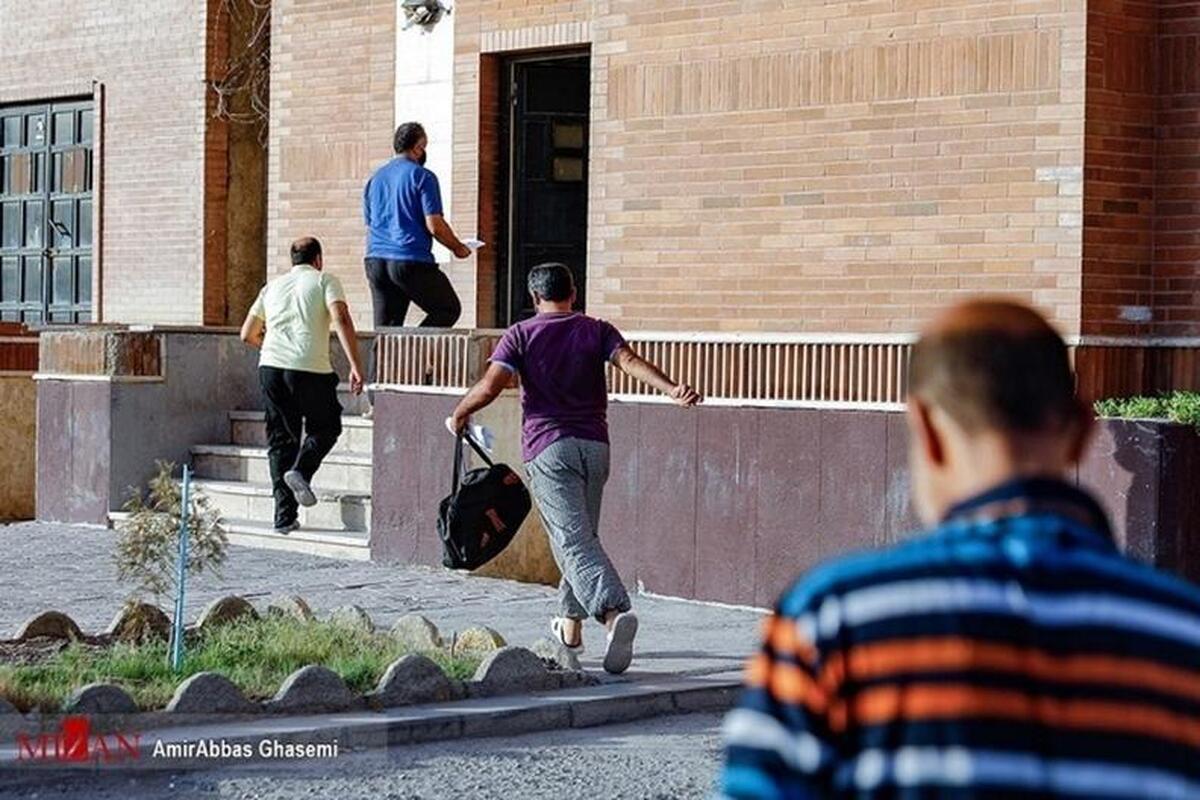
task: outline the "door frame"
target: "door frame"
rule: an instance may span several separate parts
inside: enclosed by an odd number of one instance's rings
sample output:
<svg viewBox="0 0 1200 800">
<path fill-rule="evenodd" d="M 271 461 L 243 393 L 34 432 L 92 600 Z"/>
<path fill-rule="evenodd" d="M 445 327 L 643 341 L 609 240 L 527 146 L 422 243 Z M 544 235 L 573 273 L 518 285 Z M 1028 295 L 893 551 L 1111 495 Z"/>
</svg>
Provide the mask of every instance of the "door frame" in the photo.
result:
<svg viewBox="0 0 1200 800">
<path fill-rule="evenodd" d="M 514 244 L 512 235 L 516 202 L 514 176 L 516 157 L 515 123 L 516 105 L 515 68 L 521 64 L 569 60 L 587 58 L 590 66 L 592 54 L 590 44 L 549 50 L 528 51 L 512 54 L 501 54 L 499 82 L 499 141 L 502 148 L 498 164 L 502 208 L 497 216 L 499 221 L 496 274 L 496 307 L 494 317 L 500 327 L 506 327 L 514 322 L 512 315 Z M 590 192 L 591 128 L 590 97 L 589 99 L 587 156 L 585 192 Z M 591 80 L 589 75 L 589 96 L 591 91 Z"/>
</svg>

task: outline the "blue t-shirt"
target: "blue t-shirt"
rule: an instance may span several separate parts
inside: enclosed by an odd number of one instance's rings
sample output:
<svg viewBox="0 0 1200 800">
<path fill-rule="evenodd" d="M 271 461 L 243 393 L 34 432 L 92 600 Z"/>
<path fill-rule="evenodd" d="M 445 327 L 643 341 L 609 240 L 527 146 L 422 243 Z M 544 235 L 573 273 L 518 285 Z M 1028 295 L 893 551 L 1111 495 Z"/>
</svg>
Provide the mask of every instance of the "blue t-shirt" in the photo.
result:
<svg viewBox="0 0 1200 800">
<path fill-rule="evenodd" d="M 363 209 L 367 232 L 366 256 L 401 261 L 435 263 L 432 251 L 432 237 L 426 226 L 425 216 L 443 213 L 439 184 L 434 173 L 405 157 L 396 157 L 378 169 L 367 182 L 364 190 Z"/>
</svg>

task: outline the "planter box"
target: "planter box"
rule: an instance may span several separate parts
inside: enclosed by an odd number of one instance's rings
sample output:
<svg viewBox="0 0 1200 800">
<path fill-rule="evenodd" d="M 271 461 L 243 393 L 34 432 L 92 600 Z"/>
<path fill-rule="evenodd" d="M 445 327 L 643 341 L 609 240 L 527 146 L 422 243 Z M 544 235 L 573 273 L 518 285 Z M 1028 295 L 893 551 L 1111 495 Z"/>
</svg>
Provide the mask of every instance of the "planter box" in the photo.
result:
<svg viewBox="0 0 1200 800">
<path fill-rule="evenodd" d="M 1124 550 L 1134 557 L 1194 581 L 1200 581 L 1200 436 L 1195 427 L 1158 420 L 1105 419 L 1099 421 L 1096 436 L 1079 472 L 1079 484 L 1093 491 L 1109 513 L 1117 539 Z"/>
</svg>

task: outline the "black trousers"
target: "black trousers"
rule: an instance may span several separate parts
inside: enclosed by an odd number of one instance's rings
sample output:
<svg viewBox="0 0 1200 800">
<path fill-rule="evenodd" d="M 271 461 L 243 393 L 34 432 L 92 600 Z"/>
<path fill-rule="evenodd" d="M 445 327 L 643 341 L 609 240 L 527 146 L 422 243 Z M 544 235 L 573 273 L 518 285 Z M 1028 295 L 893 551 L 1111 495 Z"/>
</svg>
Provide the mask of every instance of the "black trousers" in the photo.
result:
<svg viewBox="0 0 1200 800">
<path fill-rule="evenodd" d="M 324 458 L 334 446 L 342 430 L 341 414 L 342 408 L 337 397 L 338 375 L 334 373 L 323 374 L 265 366 L 259 366 L 259 376 L 265 405 L 269 463 L 275 504 L 274 521 L 276 526 L 288 525 L 297 519 L 298 502 L 283 480 L 283 474 L 295 468 L 310 482 Z"/>
<path fill-rule="evenodd" d="M 452 327 L 461 315 L 461 303 L 448 278 L 437 264 L 372 258 L 365 258 L 364 263 L 373 298 L 375 328 L 403 326 L 410 304 L 415 304 L 427 314 L 420 327 Z"/>
</svg>

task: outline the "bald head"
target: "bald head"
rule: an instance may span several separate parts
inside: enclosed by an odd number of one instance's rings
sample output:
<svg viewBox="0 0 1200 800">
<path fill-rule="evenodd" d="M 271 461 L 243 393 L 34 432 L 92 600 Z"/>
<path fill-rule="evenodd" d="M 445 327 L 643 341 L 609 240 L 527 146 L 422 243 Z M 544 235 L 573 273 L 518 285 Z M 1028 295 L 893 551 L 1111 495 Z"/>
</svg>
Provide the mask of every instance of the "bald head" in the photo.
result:
<svg viewBox="0 0 1200 800">
<path fill-rule="evenodd" d="M 1035 310 L 1007 300 L 977 300 L 955 305 L 938 316 L 923 332 L 912 354 L 909 377 L 909 393 L 932 407 L 940 408 L 968 433 L 983 430 L 1022 432 L 1053 431 L 1074 423 L 1078 410 L 1068 353 L 1063 339 Z"/>
<path fill-rule="evenodd" d="M 290 249 L 291 260 L 293 265 L 307 264 L 319 268 L 321 267 L 322 248 L 320 242 L 315 237 L 307 236 L 298 239 L 293 242 Z"/>
</svg>

